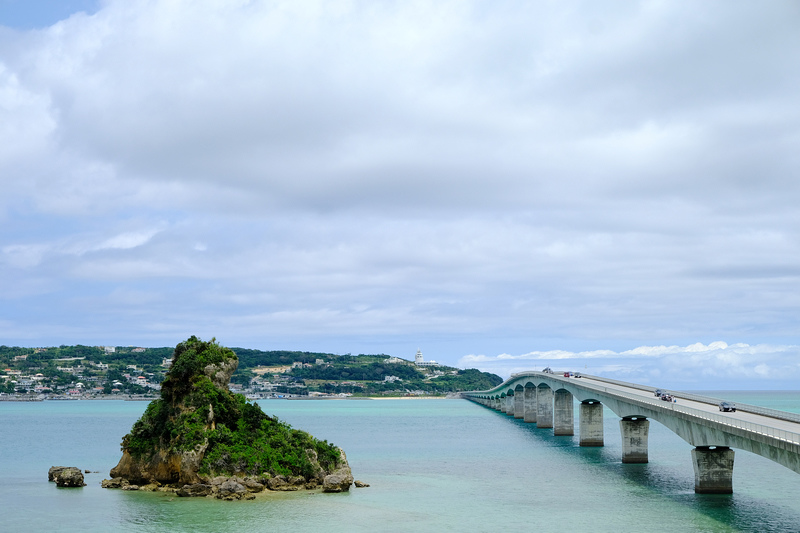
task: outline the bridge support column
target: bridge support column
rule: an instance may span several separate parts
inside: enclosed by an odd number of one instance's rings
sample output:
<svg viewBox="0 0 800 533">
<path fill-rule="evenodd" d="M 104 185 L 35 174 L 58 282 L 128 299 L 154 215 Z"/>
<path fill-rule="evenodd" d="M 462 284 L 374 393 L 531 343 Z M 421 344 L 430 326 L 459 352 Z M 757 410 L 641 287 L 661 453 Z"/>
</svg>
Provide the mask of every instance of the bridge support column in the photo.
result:
<svg viewBox="0 0 800 533">
<path fill-rule="evenodd" d="M 582 402 L 580 406 L 579 419 L 579 446 L 604 446 L 603 417 L 603 407 L 600 402 L 595 401 L 591 402 Z"/>
<path fill-rule="evenodd" d="M 695 492 L 706 494 L 732 494 L 732 481 L 734 458 L 734 451 L 726 447 L 697 447 L 691 451 L 695 475 Z"/>
<path fill-rule="evenodd" d="M 547 387 L 540 387 L 537 392 L 537 428 L 553 428 L 553 392 L 551 388 Z"/>
<path fill-rule="evenodd" d="M 554 392 L 554 435 L 559 436 L 570 436 L 574 435 L 574 417 L 573 394 L 565 390 L 561 389 Z"/>
<path fill-rule="evenodd" d="M 501 406 L 500 399 L 498 398 L 494 398 L 492 401 L 492 406 L 496 411 L 500 411 L 501 410 Z"/>
<path fill-rule="evenodd" d="M 649 421 L 645 418 L 634 418 L 624 418 L 620 420 L 620 426 L 622 437 L 622 463 L 648 463 L 648 445 Z"/>
<path fill-rule="evenodd" d="M 504 412 L 508 415 L 513 416 L 514 412 L 514 396 L 512 395 L 507 395 L 505 401 L 505 407 Z"/>
<path fill-rule="evenodd" d="M 514 418 L 519 419 L 524 419 L 524 395 L 523 390 L 519 389 L 515 391 L 514 400 L 514 407 L 513 414 Z"/>
<path fill-rule="evenodd" d="M 537 420 L 537 398 L 536 394 L 537 388 L 534 386 L 526 386 L 523 393 L 524 399 L 524 422 L 528 422 L 535 423 Z"/>
</svg>

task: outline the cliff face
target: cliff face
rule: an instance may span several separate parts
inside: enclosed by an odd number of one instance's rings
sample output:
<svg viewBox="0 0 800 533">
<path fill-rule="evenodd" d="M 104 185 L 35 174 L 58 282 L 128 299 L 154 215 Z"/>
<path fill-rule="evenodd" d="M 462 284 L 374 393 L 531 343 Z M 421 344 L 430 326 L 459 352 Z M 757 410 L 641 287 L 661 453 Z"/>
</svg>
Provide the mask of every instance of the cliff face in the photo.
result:
<svg viewBox="0 0 800 533">
<path fill-rule="evenodd" d="M 162 385 L 161 398 L 152 402 L 122 442 L 123 455 L 118 465 L 111 470 L 111 478 L 134 485 L 168 485 L 179 487 L 186 485 L 207 483 L 221 476 L 235 476 L 257 478 L 266 484 L 269 479 L 294 479 L 292 485 L 310 488 L 322 486 L 327 476 L 350 472 L 344 453 L 333 445 L 315 438 L 263 413 L 260 408 L 243 397 L 228 390 L 228 384 L 239 363 L 234 352 L 217 344 L 213 339 L 208 343 L 192 337 L 176 347 L 170 369 Z M 340 490 L 347 490 L 353 477 L 345 475 L 339 484 Z"/>
</svg>

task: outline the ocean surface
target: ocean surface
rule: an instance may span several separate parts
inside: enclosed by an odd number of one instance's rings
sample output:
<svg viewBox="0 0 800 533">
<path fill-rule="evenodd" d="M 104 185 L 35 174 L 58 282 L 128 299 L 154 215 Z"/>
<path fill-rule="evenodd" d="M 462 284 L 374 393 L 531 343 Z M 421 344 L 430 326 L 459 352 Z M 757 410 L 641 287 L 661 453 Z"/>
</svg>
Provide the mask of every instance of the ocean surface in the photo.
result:
<svg viewBox="0 0 800 533">
<path fill-rule="evenodd" d="M 129 492 L 100 488 L 100 482 L 121 457 L 119 441 L 146 408 L 147 402 L 91 401 L 0 402 L 0 531 L 241 532 L 482 532 L 530 530 L 544 532 L 800 532 L 800 475 L 757 455 L 735 450 L 734 495 L 695 495 L 690 445 L 653 420 L 650 426 L 648 465 L 621 465 L 618 417 L 605 410 L 605 448 L 580 448 L 576 437 L 554 437 L 552 433 L 465 400 L 377 400 L 261 401 L 264 411 L 345 449 L 355 477 L 372 485 L 341 494 L 301 493 L 272 494 L 254 501 L 228 502 L 206 499 L 177 498 L 173 494 Z M 713 392 L 708 395 L 800 413 L 800 392 Z M 47 480 L 47 470 L 57 464 L 100 472 L 86 475 L 86 488 L 58 488 Z"/>
</svg>

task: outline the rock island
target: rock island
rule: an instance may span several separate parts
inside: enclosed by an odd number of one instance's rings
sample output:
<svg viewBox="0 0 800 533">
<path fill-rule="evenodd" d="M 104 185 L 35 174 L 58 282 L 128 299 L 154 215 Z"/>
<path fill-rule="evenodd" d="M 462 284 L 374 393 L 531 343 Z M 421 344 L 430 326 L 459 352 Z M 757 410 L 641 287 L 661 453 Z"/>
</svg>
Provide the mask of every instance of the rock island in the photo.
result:
<svg viewBox="0 0 800 533">
<path fill-rule="evenodd" d="M 214 496 L 221 499 L 253 499 L 253 493 L 268 490 L 321 489 L 326 492 L 349 491 L 353 478 L 343 450 L 264 413 L 260 407 L 228 389 L 229 380 L 238 366 L 238 358 L 232 350 L 221 346 L 213 339 L 207 343 L 193 336 L 175 347 L 170 368 L 161 386 L 161 397 L 151 402 L 142 416 L 122 440 L 122 458 L 110 473 L 112 479 L 103 481 L 103 487 L 131 490 L 174 490 L 180 496 Z"/>
</svg>

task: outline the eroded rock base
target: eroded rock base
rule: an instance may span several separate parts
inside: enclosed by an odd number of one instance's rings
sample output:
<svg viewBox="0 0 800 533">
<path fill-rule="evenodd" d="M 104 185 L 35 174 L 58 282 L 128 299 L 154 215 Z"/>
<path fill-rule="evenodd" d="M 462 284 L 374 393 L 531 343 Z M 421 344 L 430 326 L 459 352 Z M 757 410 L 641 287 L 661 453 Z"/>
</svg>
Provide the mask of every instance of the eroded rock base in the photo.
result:
<svg viewBox="0 0 800 533">
<path fill-rule="evenodd" d="M 102 488 L 114 488 L 122 490 L 138 490 L 156 492 L 173 492 L 180 497 L 207 497 L 230 501 L 235 500 L 247 500 L 256 498 L 254 494 L 266 491 L 287 491 L 314 490 L 322 488 L 324 492 L 338 492 L 347 491 L 353 482 L 348 468 L 327 476 L 323 480 L 315 479 L 308 480 L 300 476 L 260 476 L 234 477 L 219 476 L 201 481 L 197 483 L 164 485 L 157 483 L 152 483 L 145 485 L 136 485 L 123 478 L 115 478 L 103 480 L 101 484 Z"/>
</svg>

